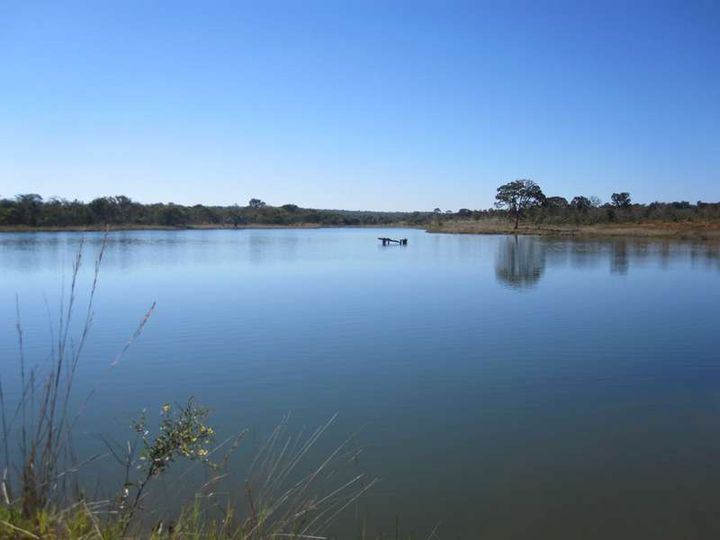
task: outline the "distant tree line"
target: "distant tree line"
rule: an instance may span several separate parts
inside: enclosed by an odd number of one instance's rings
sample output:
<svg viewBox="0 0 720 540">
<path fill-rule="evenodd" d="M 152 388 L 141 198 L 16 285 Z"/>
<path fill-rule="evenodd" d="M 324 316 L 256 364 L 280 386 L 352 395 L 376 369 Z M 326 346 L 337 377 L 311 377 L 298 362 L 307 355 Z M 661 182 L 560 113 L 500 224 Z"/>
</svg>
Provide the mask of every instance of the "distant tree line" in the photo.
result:
<svg viewBox="0 0 720 540">
<path fill-rule="evenodd" d="M 577 195 L 570 199 L 560 196 L 546 196 L 539 185 L 529 179 L 520 179 L 501 185 L 497 189 L 495 206 L 501 214 L 511 218 L 516 229 L 521 219 L 526 219 L 535 224 L 563 224 L 636 223 L 657 221 L 666 222 L 696 221 L 701 222 L 720 220 L 720 203 L 707 203 L 700 201 L 694 204 L 686 201 L 663 203 L 633 204 L 629 192 L 617 192 L 611 194 L 610 201 L 604 203 L 598 197 L 592 196 Z M 462 209 L 457 213 L 477 219 L 493 217 L 493 211 L 477 212 Z"/>
<path fill-rule="evenodd" d="M 373 226 L 402 225 L 422 227 L 451 220 L 511 219 L 516 228 L 522 220 L 536 225 L 569 224 L 576 225 L 614 223 L 720 221 L 720 203 L 697 202 L 693 204 L 687 201 L 643 204 L 633 203 L 629 192 L 612 193 L 607 203 L 595 196 L 577 195 L 569 199 L 561 196 L 546 196 L 540 186 L 531 180 L 520 179 L 501 185 L 497 190 L 495 208 L 484 210 L 461 209 L 457 211 L 436 209 L 426 212 L 388 212 L 308 209 L 294 204 L 272 206 L 257 198 L 251 198 L 247 205 L 215 206 L 198 205 L 189 206 L 170 203 L 142 204 L 122 195 L 97 198 L 89 202 L 52 198 L 45 200 L 38 194 L 23 194 L 10 198 L 0 198 L 0 226 L 44 227 L 153 226 L 178 227 L 206 226 L 239 227 L 251 225 L 286 226 L 310 225 L 327 226 Z"/>
<path fill-rule="evenodd" d="M 38 194 L 23 194 L 10 198 L 0 199 L 0 226 L 55 227 L 111 226 L 115 225 L 183 227 L 198 226 L 219 226 L 238 227 L 246 225 L 266 225 L 289 226 L 307 224 L 326 226 L 363 226 L 396 224 L 421 225 L 430 221 L 432 213 L 428 212 L 384 212 L 306 209 L 291 203 L 275 207 L 255 198 L 251 199 L 246 206 L 208 206 L 199 204 L 191 206 L 168 203 L 142 204 L 122 195 L 97 198 L 87 203 L 81 201 L 56 198 L 45 200 Z"/>
</svg>

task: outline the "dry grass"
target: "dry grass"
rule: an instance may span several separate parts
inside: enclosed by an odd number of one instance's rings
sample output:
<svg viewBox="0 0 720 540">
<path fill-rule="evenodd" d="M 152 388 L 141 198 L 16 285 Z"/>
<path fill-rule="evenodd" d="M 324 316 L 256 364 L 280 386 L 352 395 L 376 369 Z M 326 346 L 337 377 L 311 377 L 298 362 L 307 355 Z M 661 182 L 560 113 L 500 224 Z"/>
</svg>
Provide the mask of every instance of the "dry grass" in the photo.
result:
<svg viewBox="0 0 720 540">
<path fill-rule="evenodd" d="M 658 222 L 584 225 L 575 226 L 571 225 L 544 225 L 522 224 L 515 230 L 510 222 L 505 220 L 449 220 L 441 224 L 431 227 L 427 232 L 440 233 L 469 234 L 513 234 L 563 236 L 622 237 L 669 238 L 703 240 L 720 240 L 720 223 L 714 222 L 699 223 L 695 222 Z"/>
<path fill-rule="evenodd" d="M 191 402 L 176 412 L 168 403 L 162 407 L 163 419 L 155 435 L 142 419 L 135 424 L 136 440 L 114 445 L 108 441 L 106 455 L 76 456 L 73 429 L 78 417 L 71 407 L 74 383 L 84 347 L 94 319 L 94 302 L 107 235 L 94 265 L 85 305 L 77 303 L 82 285 L 79 272 L 84 260 L 82 242 L 74 259 L 69 288 L 62 297 L 57 326 L 51 329 L 50 363 L 41 371 L 26 359 L 19 300 L 17 326 L 19 357 L 20 396 L 15 404 L 7 402 L 0 379 L 0 428 L 4 470 L 0 482 L 0 538 L 173 538 L 199 538 L 261 540 L 273 538 L 320 539 L 344 511 L 355 504 L 378 480 L 358 470 L 357 451 L 351 447 L 352 436 L 327 454 L 318 454 L 315 445 L 335 421 L 335 416 L 312 432 L 290 434 L 286 418 L 272 433 L 256 455 L 245 480 L 244 490 L 218 489 L 226 477 L 229 457 L 239 445 L 243 434 L 228 438 L 214 448 L 205 448 L 215 432 L 204 424 L 207 411 Z M 186 472 L 177 476 L 177 489 L 191 496 L 177 519 L 152 523 L 154 510 L 145 504 L 155 482 L 177 460 L 186 463 Z M 84 466 L 98 459 L 114 459 L 125 469 L 125 480 L 113 490 L 117 495 L 106 500 L 86 500 L 80 487 Z M 202 465 L 207 481 L 196 491 L 183 479 L 193 465 Z M 114 366 L 143 330 L 154 309 L 154 303 L 113 363 Z M 79 333 L 74 335 L 74 320 L 79 319 Z"/>
</svg>

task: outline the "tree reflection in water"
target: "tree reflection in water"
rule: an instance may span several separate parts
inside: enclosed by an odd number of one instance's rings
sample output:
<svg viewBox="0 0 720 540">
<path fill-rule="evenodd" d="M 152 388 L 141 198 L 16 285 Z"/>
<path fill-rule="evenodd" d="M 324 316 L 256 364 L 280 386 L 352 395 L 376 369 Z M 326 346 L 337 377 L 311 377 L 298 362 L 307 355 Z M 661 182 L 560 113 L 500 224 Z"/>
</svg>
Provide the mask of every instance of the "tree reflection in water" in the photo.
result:
<svg viewBox="0 0 720 540">
<path fill-rule="evenodd" d="M 495 264 L 496 277 L 499 282 L 513 288 L 526 288 L 534 286 L 541 278 L 545 269 L 545 248 L 539 238 L 526 236 L 511 236 L 500 239 Z"/>
<path fill-rule="evenodd" d="M 615 240 L 611 245 L 611 272 L 622 275 L 627 274 L 630 263 L 628 249 L 628 242 L 624 239 Z"/>
</svg>

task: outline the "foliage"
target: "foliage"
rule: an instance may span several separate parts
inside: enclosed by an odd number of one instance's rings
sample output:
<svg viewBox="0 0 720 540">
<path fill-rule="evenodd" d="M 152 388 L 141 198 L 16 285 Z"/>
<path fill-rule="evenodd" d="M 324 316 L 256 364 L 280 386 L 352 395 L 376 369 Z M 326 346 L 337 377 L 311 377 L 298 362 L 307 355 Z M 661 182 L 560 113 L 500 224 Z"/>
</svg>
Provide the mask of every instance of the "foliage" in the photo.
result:
<svg viewBox="0 0 720 540">
<path fill-rule="evenodd" d="M 541 202 L 543 206 L 547 208 L 556 209 L 560 209 L 569 207 L 569 202 L 564 197 L 558 196 L 545 197 Z"/>
<path fill-rule="evenodd" d="M 619 208 L 628 208 L 631 204 L 631 200 L 629 192 L 622 192 L 620 193 L 613 193 L 611 196 L 611 201 L 613 205 Z"/>
<path fill-rule="evenodd" d="M 160 427 L 156 436 L 151 439 L 145 411 L 132 427 L 140 439 L 142 448 L 139 458 L 140 464 L 135 467 L 144 474 L 137 482 L 126 478 L 125 485 L 120 497 L 118 506 L 124 523 L 124 529 L 128 526 L 141 501 L 142 496 L 151 481 L 165 472 L 179 456 L 191 461 L 200 461 L 209 465 L 210 444 L 214 437 L 214 430 L 206 424 L 208 410 L 195 404 L 191 397 L 184 406 L 175 408 L 168 404 L 162 406 Z M 131 445 L 127 464 L 132 465 L 133 452 Z M 130 488 L 135 489 L 135 495 L 130 501 Z M 128 473 L 132 467 L 127 467 Z"/>
<path fill-rule="evenodd" d="M 123 195 L 96 198 L 88 203 L 54 198 L 44 201 L 38 194 L 23 194 L 11 199 L 0 199 L 0 226 L 13 227 L 71 227 L 128 226 L 140 227 L 157 226 L 165 227 L 220 226 L 237 227 L 247 225 L 265 225 L 288 226 L 308 225 L 329 226 L 361 226 L 405 224 L 418 225 L 429 223 L 431 212 L 383 212 L 306 209 L 290 203 L 275 208 L 258 199 L 251 199 L 248 205 L 211 206 L 201 205 L 186 206 L 172 203 L 140 204 Z"/>
<path fill-rule="evenodd" d="M 497 188 L 496 198 L 496 207 L 507 209 L 515 219 L 515 223 L 514 228 L 517 229 L 519 221 L 521 215 L 526 209 L 543 204 L 545 197 L 540 187 L 534 181 L 526 179 L 519 179 L 502 185 Z"/>
<path fill-rule="evenodd" d="M 576 196 L 571 200 L 570 205 L 573 208 L 582 211 L 586 211 L 594 206 L 592 202 L 588 197 L 582 196 Z"/>
<path fill-rule="evenodd" d="M 261 200 L 256 198 L 252 198 L 247 205 L 251 208 L 262 208 L 266 206 L 265 202 Z"/>
<path fill-rule="evenodd" d="M 228 227 L 259 226 L 385 226 L 438 227 L 449 224 L 454 220 L 490 220 L 512 218 L 518 225 L 520 218 L 536 225 L 568 224 L 587 225 L 610 223 L 676 222 L 694 222 L 703 223 L 720 220 L 720 203 L 678 201 L 643 204 L 632 203 L 629 192 L 612 193 L 609 203 L 605 203 L 595 196 L 577 195 L 571 198 L 555 195 L 545 196 L 541 187 L 531 180 L 517 180 L 499 187 L 494 208 L 483 210 L 463 208 L 454 213 L 436 208 L 432 211 L 400 212 L 386 212 L 308 209 L 289 203 L 275 208 L 256 198 L 247 206 L 208 206 L 202 205 L 186 206 L 172 203 L 140 204 L 123 195 L 98 198 L 86 203 L 55 198 L 44 200 L 37 194 L 23 194 L 11 199 L 0 199 L 0 227 L 123 227 Z"/>
</svg>

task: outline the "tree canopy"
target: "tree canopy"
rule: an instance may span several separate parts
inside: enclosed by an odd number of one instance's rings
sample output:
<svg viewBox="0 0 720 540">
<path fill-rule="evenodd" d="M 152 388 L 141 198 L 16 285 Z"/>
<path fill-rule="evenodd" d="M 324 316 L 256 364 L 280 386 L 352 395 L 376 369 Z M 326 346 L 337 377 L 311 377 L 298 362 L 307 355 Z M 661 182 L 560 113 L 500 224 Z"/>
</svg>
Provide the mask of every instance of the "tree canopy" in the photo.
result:
<svg viewBox="0 0 720 540">
<path fill-rule="evenodd" d="M 611 200 L 613 205 L 619 208 L 626 208 L 631 206 L 631 200 L 629 192 L 621 192 L 619 193 L 613 193 L 611 196 Z"/>
<path fill-rule="evenodd" d="M 273 207 L 258 199 L 251 199 L 247 205 L 209 206 L 198 204 L 191 206 L 169 203 L 142 204 L 122 195 L 100 197 L 86 203 L 81 201 L 56 198 L 44 200 L 39 194 L 19 194 L 12 199 L 0 198 L 0 226 L 11 227 L 87 227 L 112 226 L 153 227 L 227 226 L 234 227 L 252 224 L 286 226 L 309 224 L 335 226 L 404 224 L 417 225 L 429 223 L 432 214 L 428 212 L 384 212 L 307 209 L 294 204 L 286 204 L 280 207 Z"/>
<path fill-rule="evenodd" d="M 495 207 L 508 209 L 515 218 L 515 223 L 514 228 L 517 229 L 520 217 L 524 210 L 531 207 L 543 204 L 546 198 L 538 184 L 531 180 L 527 179 L 520 179 L 504 184 L 497 188 Z"/>
<path fill-rule="evenodd" d="M 251 225 L 294 226 L 310 224 L 321 226 L 367 226 L 402 225 L 424 227 L 437 226 L 457 220 L 505 219 L 510 216 L 517 228 L 520 218 L 536 224 L 560 224 L 588 225 L 612 222 L 638 222 L 646 221 L 695 222 L 702 223 L 720 221 L 720 203 L 679 201 L 644 204 L 632 203 L 628 192 L 615 193 L 605 205 L 598 197 L 578 195 L 569 200 L 564 197 L 555 195 L 546 197 L 541 188 L 532 180 L 517 180 L 498 187 L 495 207 L 483 210 L 462 208 L 456 212 L 444 211 L 436 207 L 433 211 L 393 212 L 331 210 L 308 209 L 290 203 L 275 207 L 253 198 L 247 205 L 208 206 L 197 204 L 191 206 L 169 203 L 142 204 L 123 195 L 99 197 L 88 202 L 58 198 L 43 199 L 38 193 L 19 194 L 12 198 L 0 198 L 0 227 L 46 228 L 87 227 L 238 227 Z"/>
<path fill-rule="evenodd" d="M 265 202 L 261 200 L 256 198 L 251 198 L 248 204 L 250 208 L 262 208 L 266 206 L 267 206 Z"/>
</svg>

